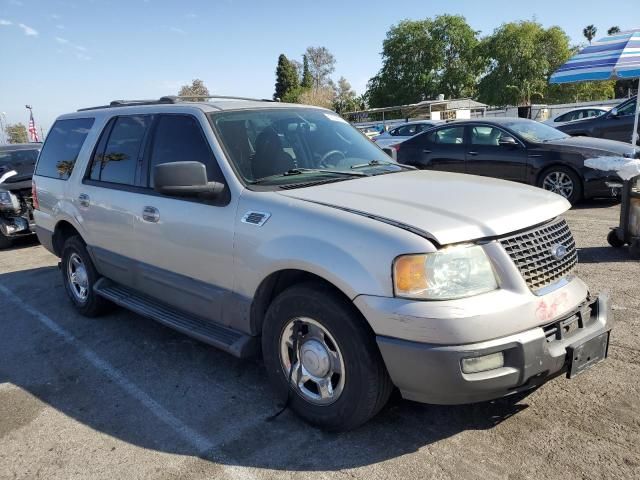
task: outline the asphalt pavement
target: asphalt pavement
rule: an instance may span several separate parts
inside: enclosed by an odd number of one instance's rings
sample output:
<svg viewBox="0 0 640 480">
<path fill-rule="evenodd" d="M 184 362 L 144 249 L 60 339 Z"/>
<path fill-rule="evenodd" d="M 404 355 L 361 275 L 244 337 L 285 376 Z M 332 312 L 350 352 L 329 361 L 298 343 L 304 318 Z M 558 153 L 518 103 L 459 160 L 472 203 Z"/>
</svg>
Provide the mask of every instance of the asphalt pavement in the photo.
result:
<svg viewBox="0 0 640 480">
<path fill-rule="evenodd" d="M 616 224 L 620 206 L 601 201 L 584 204 L 566 215 L 578 244 L 580 262 L 576 271 L 595 292 L 608 292 L 613 300 L 616 319 L 608 360 L 574 379 L 558 378 L 527 395 L 476 405 L 450 407 L 422 405 L 394 398 L 381 414 L 359 430 L 343 434 L 328 434 L 306 425 L 289 411 L 272 422 L 266 419 L 278 409 L 260 361 L 242 361 L 158 324 L 121 309 L 95 320 L 76 315 L 65 295 L 56 259 L 34 241 L 23 241 L 10 250 L 0 251 L 0 479 L 152 478 L 157 479 L 387 478 L 400 479 L 617 479 L 640 478 L 640 261 L 606 245 L 608 229 Z"/>
</svg>

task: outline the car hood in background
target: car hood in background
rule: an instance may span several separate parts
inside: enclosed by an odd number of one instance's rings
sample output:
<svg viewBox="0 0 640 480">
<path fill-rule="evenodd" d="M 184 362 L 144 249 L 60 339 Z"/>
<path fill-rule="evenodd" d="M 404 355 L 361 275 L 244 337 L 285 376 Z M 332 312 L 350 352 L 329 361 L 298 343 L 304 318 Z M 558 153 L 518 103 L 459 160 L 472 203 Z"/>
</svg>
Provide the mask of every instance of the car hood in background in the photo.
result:
<svg viewBox="0 0 640 480">
<path fill-rule="evenodd" d="M 588 151 L 606 152 L 610 154 L 615 154 L 619 155 L 632 154 L 634 150 L 630 143 L 626 143 L 614 140 L 589 137 L 578 136 L 576 137 L 569 137 L 540 144 L 543 148 L 549 146 L 562 148 L 584 153 Z M 570 122 L 573 124 L 576 122 Z"/>
<path fill-rule="evenodd" d="M 280 192 L 284 196 L 337 208 L 415 230 L 419 234 L 423 234 L 442 245 L 498 236 L 527 228 L 554 218 L 570 208 L 570 204 L 560 196 L 541 189 L 511 182 L 470 175 L 441 172 L 411 171 L 362 178 Z"/>
</svg>

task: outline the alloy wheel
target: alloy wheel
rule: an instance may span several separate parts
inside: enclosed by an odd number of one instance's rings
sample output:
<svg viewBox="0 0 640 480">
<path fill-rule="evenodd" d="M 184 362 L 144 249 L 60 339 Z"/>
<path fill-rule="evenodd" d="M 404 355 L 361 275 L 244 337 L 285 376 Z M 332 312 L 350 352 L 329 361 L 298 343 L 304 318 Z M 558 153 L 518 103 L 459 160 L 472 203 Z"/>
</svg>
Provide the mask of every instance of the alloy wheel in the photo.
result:
<svg viewBox="0 0 640 480">
<path fill-rule="evenodd" d="M 280 358 L 282 369 L 287 379 L 291 376 L 291 387 L 304 399 L 316 405 L 329 405 L 337 401 L 343 391 L 345 382 L 345 366 L 342 354 L 337 343 L 329 331 L 318 322 L 310 318 L 293 318 L 285 326 L 280 337 Z M 297 321 L 300 333 L 299 340 L 294 342 L 294 325 Z M 292 361 L 294 357 L 294 343 L 297 349 L 297 360 L 292 366 Z"/>
</svg>

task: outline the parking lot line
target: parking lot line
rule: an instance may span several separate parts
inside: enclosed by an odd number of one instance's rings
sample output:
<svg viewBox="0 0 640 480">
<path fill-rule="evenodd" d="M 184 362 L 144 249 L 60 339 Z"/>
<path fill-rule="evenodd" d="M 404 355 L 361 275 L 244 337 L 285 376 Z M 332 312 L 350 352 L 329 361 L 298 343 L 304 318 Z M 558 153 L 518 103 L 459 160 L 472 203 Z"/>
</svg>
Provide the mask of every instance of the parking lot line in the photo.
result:
<svg viewBox="0 0 640 480">
<path fill-rule="evenodd" d="M 160 421 L 168 426 L 201 454 L 205 453 L 213 449 L 214 444 L 205 437 L 191 428 L 176 417 L 124 376 L 108 362 L 87 347 L 72 334 L 62 327 L 49 317 L 27 303 L 3 285 L 0 285 L 0 291 L 13 304 L 23 309 L 35 318 L 48 329 L 61 337 L 68 343 L 74 346 L 87 361 L 142 404 Z"/>
</svg>

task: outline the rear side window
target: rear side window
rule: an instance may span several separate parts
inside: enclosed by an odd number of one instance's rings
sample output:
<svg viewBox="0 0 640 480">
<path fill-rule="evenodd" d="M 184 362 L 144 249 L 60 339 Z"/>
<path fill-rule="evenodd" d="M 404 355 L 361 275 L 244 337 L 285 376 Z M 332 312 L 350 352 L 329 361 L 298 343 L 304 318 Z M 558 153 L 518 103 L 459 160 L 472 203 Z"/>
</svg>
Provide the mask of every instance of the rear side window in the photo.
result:
<svg viewBox="0 0 640 480">
<path fill-rule="evenodd" d="M 153 181 L 154 167 L 159 164 L 183 161 L 193 161 L 203 163 L 206 167 L 209 181 L 225 182 L 223 176 L 197 120 L 193 116 L 183 115 L 161 115 L 158 119 L 151 145 L 149 181 L 149 186 L 153 187 Z"/>
<path fill-rule="evenodd" d="M 37 164 L 36 171 L 36 175 L 65 180 L 69 178 L 73 170 L 79 153 L 94 122 L 94 118 L 80 118 L 76 119 L 57 120 L 48 134 Z"/>
<path fill-rule="evenodd" d="M 118 184 L 135 185 L 136 174 L 145 136 L 151 120 L 150 116 L 126 116 L 116 118 L 103 151 L 96 152 L 89 177 L 93 180 Z"/>
</svg>

